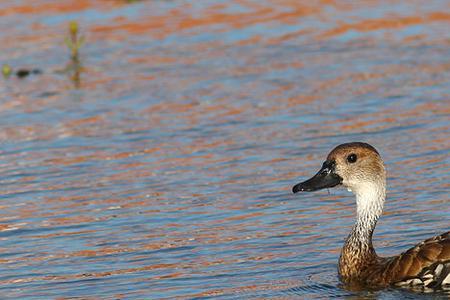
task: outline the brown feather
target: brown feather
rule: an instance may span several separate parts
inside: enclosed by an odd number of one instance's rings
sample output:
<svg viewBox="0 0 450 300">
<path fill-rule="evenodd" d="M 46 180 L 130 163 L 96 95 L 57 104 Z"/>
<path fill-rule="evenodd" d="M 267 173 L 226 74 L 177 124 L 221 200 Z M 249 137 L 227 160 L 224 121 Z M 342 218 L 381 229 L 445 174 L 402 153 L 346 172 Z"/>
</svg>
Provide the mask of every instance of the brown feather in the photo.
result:
<svg viewBox="0 0 450 300">
<path fill-rule="evenodd" d="M 418 276 L 423 270 L 432 265 L 439 262 L 445 262 L 450 261 L 450 256 L 448 255 L 450 251 L 450 239 L 448 232 L 427 240 L 410 249 L 403 254 L 394 258 L 394 260 L 398 260 L 398 264 L 395 268 L 402 269 L 393 280 L 395 281 L 399 281 Z M 396 271 L 391 268 L 392 273 Z"/>
<path fill-rule="evenodd" d="M 441 253 L 443 246 L 437 243 L 427 243 L 420 247 L 417 255 L 418 255 L 428 261 L 432 262 L 436 260 Z"/>
<path fill-rule="evenodd" d="M 412 263 L 408 270 L 407 271 L 408 274 L 417 274 L 423 269 L 423 265 L 421 261 L 417 256 L 413 256 L 412 259 Z"/>
<path fill-rule="evenodd" d="M 443 244 L 443 248 L 440 254 L 437 258 L 442 261 L 445 260 L 450 260 L 450 241 L 447 242 Z"/>
<path fill-rule="evenodd" d="M 412 263 L 413 259 L 412 255 L 408 253 L 404 253 L 406 254 L 399 256 L 399 260 L 398 269 L 393 271 L 397 271 L 394 280 L 400 280 L 408 275 L 408 270 Z"/>
<path fill-rule="evenodd" d="M 410 279 L 419 278 L 425 274 L 428 269 L 436 267 L 436 265 L 441 263 L 446 264 L 450 264 L 450 232 L 428 239 L 403 253 L 395 257 L 385 259 L 385 260 L 371 270 L 366 271 L 371 274 L 367 276 L 368 280 L 368 283 L 385 286 Z"/>
</svg>

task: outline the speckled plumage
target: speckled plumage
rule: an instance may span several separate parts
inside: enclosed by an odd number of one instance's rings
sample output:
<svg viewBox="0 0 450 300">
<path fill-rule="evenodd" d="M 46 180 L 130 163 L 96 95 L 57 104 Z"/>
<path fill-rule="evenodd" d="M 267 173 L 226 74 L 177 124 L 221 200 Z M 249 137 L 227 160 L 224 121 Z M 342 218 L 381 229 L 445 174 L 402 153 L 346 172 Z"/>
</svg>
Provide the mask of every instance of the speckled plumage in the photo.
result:
<svg viewBox="0 0 450 300">
<path fill-rule="evenodd" d="M 345 246 L 341 254 L 339 265 L 339 271 L 341 279 L 344 283 L 351 284 L 364 285 L 372 287 L 385 287 L 394 284 L 399 286 L 418 285 L 435 288 L 445 284 L 450 284 L 450 232 L 447 232 L 443 234 L 429 239 L 419 244 L 397 256 L 385 258 L 377 256 L 371 242 L 368 244 L 364 244 L 354 241 Z"/>
</svg>

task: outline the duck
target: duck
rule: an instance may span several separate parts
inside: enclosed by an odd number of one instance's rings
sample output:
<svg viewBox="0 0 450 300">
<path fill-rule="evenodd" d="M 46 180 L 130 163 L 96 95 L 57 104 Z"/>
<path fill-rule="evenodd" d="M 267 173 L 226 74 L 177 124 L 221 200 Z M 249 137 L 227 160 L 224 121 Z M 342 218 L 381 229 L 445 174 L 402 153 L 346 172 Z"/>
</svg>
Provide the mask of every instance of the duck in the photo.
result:
<svg viewBox="0 0 450 300">
<path fill-rule="evenodd" d="M 320 170 L 311 178 L 293 186 L 292 190 L 294 194 L 301 192 L 311 192 L 323 189 L 344 186 L 356 196 L 356 220 L 342 248 L 338 263 L 338 273 L 340 281 L 346 286 L 376 288 L 384 288 L 390 286 L 406 286 L 438 289 L 450 287 L 450 231 L 427 239 L 395 257 L 379 257 L 373 247 L 372 236 L 378 220 L 382 213 L 386 195 L 386 172 L 384 164 L 378 151 L 372 145 L 362 142 L 352 142 L 338 145 L 328 155 Z"/>
</svg>

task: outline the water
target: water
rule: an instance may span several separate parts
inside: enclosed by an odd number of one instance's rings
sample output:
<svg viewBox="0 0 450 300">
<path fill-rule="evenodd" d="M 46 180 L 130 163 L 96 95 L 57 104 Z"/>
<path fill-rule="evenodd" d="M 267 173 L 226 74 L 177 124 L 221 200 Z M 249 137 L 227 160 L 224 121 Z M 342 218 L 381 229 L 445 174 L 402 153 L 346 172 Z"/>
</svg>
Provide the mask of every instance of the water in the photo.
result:
<svg viewBox="0 0 450 300">
<path fill-rule="evenodd" d="M 336 267 L 341 245 L 352 224 L 355 206 L 352 196 L 342 189 L 293 196 L 290 191 L 294 184 L 316 172 L 329 151 L 338 144 L 350 141 L 367 141 L 380 150 L 388 169 L 388 198 L 384 214 L 376 229 L 374 243 L 380 255 L 395 255 L 424 239 L 449 230 L 449 133 L 450 33 L 447 1 L 350 4 L 343 2 L 314 5 L 292 1 L 147 1 L 128 3 L 121 1 L 40 1 L 39 6 L 23 1 L 1 2 L 0 61 L 17 68 L 38 68 L 44 73 L 20 79 L 13 76 L 0 84 L 0 165 L 2 193 L 0 216 L 0 293 L 3 299 L 264 299 L 390 299 L 423 297 L 419 292 L 390 289 L 379 291 L 348 291 L 339 284 Z M 64 41 L 70 19 L 77 21 L 86 40 L 80 51 L 81 71 L 79 81 L 65 71 L 71 62 Z M 446 292 L 436 292 L 428 297 L 447 299 Z"/>
</svg>

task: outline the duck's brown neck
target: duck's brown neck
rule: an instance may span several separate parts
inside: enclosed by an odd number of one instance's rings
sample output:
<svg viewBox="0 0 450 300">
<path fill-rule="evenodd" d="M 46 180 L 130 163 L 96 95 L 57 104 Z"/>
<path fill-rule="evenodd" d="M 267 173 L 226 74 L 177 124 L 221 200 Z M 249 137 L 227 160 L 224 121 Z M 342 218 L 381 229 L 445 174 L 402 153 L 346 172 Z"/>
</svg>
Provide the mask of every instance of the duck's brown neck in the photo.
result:
<svg viewBox="0 0 450 300">
<path fill-rule="evenodd" d="M 351 232 L 347 238 L 341 253 L 339 261 L 339 273 L 344 281 L 353 280 L 357 280 L 361 277 L 361 273 L 369 266 L 376 263 L 378 258 L 372 244 L 372 236 L 378 219 L 381 215 L 385 198 L 385 185 L 384 184 L 368 184 L 355 191 L 357 203 L 357 218 Z"/>
</svg>

